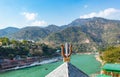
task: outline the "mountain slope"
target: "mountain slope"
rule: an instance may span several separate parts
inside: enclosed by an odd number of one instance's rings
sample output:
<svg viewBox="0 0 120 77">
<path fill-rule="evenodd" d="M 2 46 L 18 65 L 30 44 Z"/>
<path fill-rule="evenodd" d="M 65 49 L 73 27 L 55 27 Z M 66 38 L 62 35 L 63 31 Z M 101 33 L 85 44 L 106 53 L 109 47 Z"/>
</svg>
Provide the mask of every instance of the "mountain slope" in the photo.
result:
<svg viewBox="0 0 120 77">
<path fill-rule="evenodd" d="M 50 45 L 59 46 L 64 43 L 66 42 L 71 43 L 72 43 L 73 47 L 73 50 L 77 51 L 75 52 L 84 51 L 92 51 L 94 47 L 95 49 L 97 47 L 95 43 L 93 41 L 89 36 L 90 35 L 85 34 L 87 33 L 82 32 L 81 27 L 75 27 L 77 26 L 73 27 L 69 27 L 59 32 L 50 34 L 44 41 L 46 42 L 50 42 L 48 44 L 50 43 Z"/>
<path fill-rule="evenodd" d="M 61 28 L 55 25 L 49 25 L 49 26 L 44 28 L 38 27 L 27 27 L 23 28 L 17 32 L 12 35 L 11 37 L 15 38 L 16 39 L 21 39 L 32 40 L 36 40 L 37 41 L 44 38 L 49 35 L 49 34 L 54 32 L 62 30 L 61 29 Z"/>
<path fill-rule="evenodd" d="M 0 37 L 6 36 L 14 33 L 18 31 L 20 29 L 13 27 L 7 27 L 9 28 L 1 29 L 0 32 Z"/>
<path fill-rule="evenodd" d="M 37 41 L 42 40 L 42 42 L 50 42 L 58 44 L 59 43 L 70 42 L 78 44 L 81 44 L 85 42 L 85 41 L 91 43 L 91 44 L 95 44 L 99 46 L 100 45 L 104 45 L 108 46 L 106 44 L 114 45 L 115 44 L 120 44 L 120 21 L 118 20 L 111 20 L 98 17 L 93 17 L 95 18 L 81 19 L 80 18 L 73 21 L 70 24 L 61 26 L 60 27 L 55 25 L 50 25 L 47 27 L 42 28 L 40 27 L 29 27 L 23 28 L 18 31 L 17 32 L 12 34 L 11 37 L 17 39 L 18 39 L 36 40 Z M 3 35 L 5 34 L 1 34 L 3 33 L 1 32 L 0 31 L 1 35 Z M 6 34 L 7 33 L 3 32 L 4 33 Z"/>
<path fill-rule="evenodd" d="M 86 34 L 82 32 L 80 27 L 69 27 L 59 32 L 55 33 L 53 33 L 47 37 L 47 40 L 51 41 L 62 42 L 77 42 L 82 41 L 88 38 Z"/>
<path fill-rule="evenodd" d="M 83 32 L 89 35 L 94 41 L 95 42 L 99 43 L 104 42 L 108 42 L 108 43 L 117 41 L 119 36 L 120 36 L 120 21 L 116 20 L 110 20 L 102 18 L 96 17 L 92 18 L 84 19 L 78 19 L 67 25 L 68 26 L 80 26 L 81 27 Z M 110 40 L 108 39 L 113 38 Z"/>
<path fill-rule="evenodd" d="M 118 20 L 110 20 L 102 18 L 96 17 L 92 18 L 86 19 L 77 19 L 75 20 L 71 23 L 67 25 L 61 27 L 65 27 L 64 28 L 63 30 L 56 33 L 53 33 L 49 35 L 48 36 L 44 41 L 47 42 L 45 41 L 52 43 L 59 44 L 59 45 L 66 42 L 69 42 L 73 44 L 75 49 L 80 49 L 78 50 L 82 49 L 86 49 L 87 52 L 88 50 L 91 51 L 96 50 L 96 48 L 100 47 L 104 48 L 108 46 L 109 44 L 109 46 L 113 45 L 117 45 L 120 44 L 120 21 Z M 86 51 L 84 50 L 82 50 L 84 51 Z"/>
<path fill-rule="evenodd" d="M 38 39 L 46 37 L 48 35 L 49 31 L 39 27 L 26 27 L 24 28 L 23 28 L 17 32 L 12 35 L 11 37 L 15 38 L 16 39 L 20 39 L 33 40 L 38 40 Z"/>
<path fill-rule="evenodd" d="M 44 28 L 50 32 L 50 33 L 54 32 L 58 32 L 58 31 L 62 30 L 62 28 L 56 25 L 49 25 L 46 27 Z"/>
</svg>

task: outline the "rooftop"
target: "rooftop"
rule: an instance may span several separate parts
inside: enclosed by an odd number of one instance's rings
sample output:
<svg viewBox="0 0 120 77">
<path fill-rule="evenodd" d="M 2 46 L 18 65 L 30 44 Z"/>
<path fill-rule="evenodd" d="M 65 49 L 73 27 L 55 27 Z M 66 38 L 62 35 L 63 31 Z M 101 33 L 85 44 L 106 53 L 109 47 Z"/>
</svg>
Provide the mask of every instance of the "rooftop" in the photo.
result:
<svg viewBox="0 0 120 77">
<path fill-rule="evenodd" d="M 44 77 L 90 77 L 82 71 L 75 67 L 75 66 L 68 62 L 65 62 L 57 68 L 47 75 Z"/>
<path fill-rule="evenodd" d="M 104 70 L 111 71 L 120 72 L 120 64 L 105 64 L 102 69 Z"/>
</svg>

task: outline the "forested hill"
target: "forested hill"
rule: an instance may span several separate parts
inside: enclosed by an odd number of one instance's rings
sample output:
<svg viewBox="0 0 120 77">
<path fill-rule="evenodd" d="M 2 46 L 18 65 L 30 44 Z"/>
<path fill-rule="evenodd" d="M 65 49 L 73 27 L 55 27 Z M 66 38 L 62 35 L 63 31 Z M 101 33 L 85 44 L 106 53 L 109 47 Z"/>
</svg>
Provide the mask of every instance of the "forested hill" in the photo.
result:
<svg viewBox="0 0 120 77">
<path fill-rule="evenodd" d="M 103 18 L 95 17 L 94 18 L 80 19 L 80 18 L 73 21 L 67 25 L 59 26 L 54 25 L 50 25 L 47 27 L 42 28 L 40 27 L 29 27 L 23 28 L 19 30 L 16 32 L 12 33 L 9 37 L 17 39 L 19 39 L 33 40 L 45 42 L 51 43 L 51 42 L 55 44 L 58 44 L 66 42 L 71 42 L 79 46 L 82 45 L 82 47 L 86 47 L 86 45 L 86 44 L 90 46 L 87 46 L 88 47 L 93 48 L 93 49 L 99 46 L 111 45 L 115 45 L 120 43 L 120 21 L 118 20 L 111 20 Z"/>
<path fill-rule="evenodd" d="M 20 29 L 18 28 L 12 27 L 8 27 L 4 29 L 0 29 L 0 37 L 10 35 L 18 31 Z"/>
<path fill-rule="evenodd" d="M 89 45 L 93 47 L 96 46 L 94 47 L 98 46 L 97 47 L 101 46 L 102 47 L 110 45 L 113 45 L 120 44 L 120 21 L 118 20 L 110 20 L 102 18 L 96 17 L 93 18 L 83 19 L 77 19 L 70 23 L 70 24 L 63 26 L 61 27 L 65 28 L 61 31 L 54 33 L 50 34 L 46 39 L 50 42 L 50 41 L 57 42 L 57 43 L 60 42 L 71 42 L 77 44 L 75 43 L 80 44 L 84 44 L 86 43 L 88 45 L 87 43 L 91 44 Z M 86 47 L 86 46 L 87 45 L 83 46 Z"/>
<path fill-rule="evenodd" d="M 87 39 L 91 39 L 86 33 L 82 32 L 82 31 L 81 27 L 76 27 L 78 26 L 75 27 L 74 25 L 73 27 L 69 27 L 64 29 L 64 30 L 54 33 L 50 34 L 46 39 L 46 41 L 49 40 L 47 41 L 59 42 L 57 43 L 64 42 L 78 42 L 76 43 L 83 41 Z"/>
<path fill-rule="evenodd" d="M 89 35 L 93 40 L 94 41 L 98 43 L 101 42 L 113 43 L 114 42 L 119 41 L 120 35 L 120 21 L 116 20 L 110 20 L 102 18 L 94 17 L 95 18 L 81 19 L 77 19 L 68 25 L 66 26 L 80 26 L 81 27 L 83 32 Z"/>
</svg>

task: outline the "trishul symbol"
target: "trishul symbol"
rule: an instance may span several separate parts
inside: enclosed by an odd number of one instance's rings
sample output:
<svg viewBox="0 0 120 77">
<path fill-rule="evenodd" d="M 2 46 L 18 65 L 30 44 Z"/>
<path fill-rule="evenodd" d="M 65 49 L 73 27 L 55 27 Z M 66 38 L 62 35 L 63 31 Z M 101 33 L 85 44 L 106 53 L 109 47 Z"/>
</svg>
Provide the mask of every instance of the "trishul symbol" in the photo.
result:
<svg viewBox="0 0 120 77">
<path fill-rule="evenodd" d="M 69 62 L 70 61 L 70 57 L 72 53 L 72 45 L 70 45 L 66 43 L 64 48 L 64 45 L 61 45 L 61 54 L 63 57 L 63 61 L 65 62 Z"/>
</svg>

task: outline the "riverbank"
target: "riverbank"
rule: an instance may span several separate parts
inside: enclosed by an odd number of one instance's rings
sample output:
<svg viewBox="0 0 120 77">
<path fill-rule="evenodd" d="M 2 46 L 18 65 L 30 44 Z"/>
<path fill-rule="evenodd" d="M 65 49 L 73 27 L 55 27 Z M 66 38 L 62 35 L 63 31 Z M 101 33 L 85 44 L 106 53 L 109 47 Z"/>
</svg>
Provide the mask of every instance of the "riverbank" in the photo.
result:
<svg viewBox="0 0 120 77">
<path fill-rule="evenodd" d="M 101 60 L 99 55 L 95 55 L 96 60 L 99 61 L 102 65 L 102 60 Z"/>
<path fill-rule="evenodd" d="M 0 70 L 0 72 L 4 72 L 14 70 L 18 70 L 19 69 L 31 67 L 45 64 L 56 62 L 63 59 L 61 58 L 63 57 L 55 57 L 53 58 L 44 60 L 40 62 L 38 61 L 32 63 L 28 65 L 18 66 L 12 68 L 6 69 L 4 69 Z"/>
</svg>

